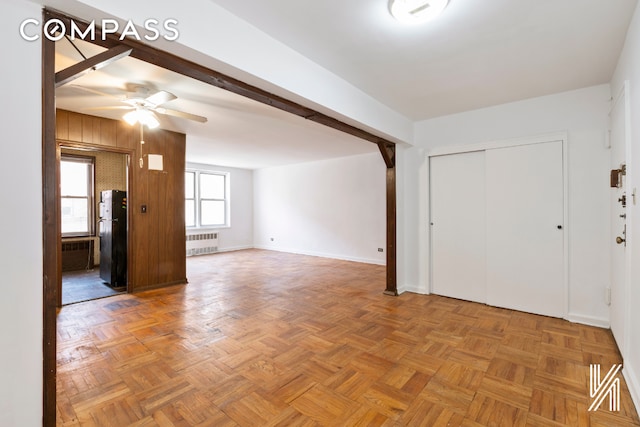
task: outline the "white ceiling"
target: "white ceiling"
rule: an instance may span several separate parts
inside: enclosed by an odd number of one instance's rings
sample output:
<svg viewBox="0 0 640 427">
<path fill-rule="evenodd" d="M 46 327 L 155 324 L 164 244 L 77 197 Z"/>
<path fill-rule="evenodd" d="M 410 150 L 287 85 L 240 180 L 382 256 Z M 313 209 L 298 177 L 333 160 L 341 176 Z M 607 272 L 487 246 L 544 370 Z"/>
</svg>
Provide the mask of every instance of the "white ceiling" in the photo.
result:
<svg viewBox="0 0 640 427">
<path fill-rule="evenodd" d="M 333 0 L 311 1 L 289 0 L 211 0 L 307 57 L 338 75 L 393 109 L 414 120 L 418 120 L 610 82 L 637 0 L 451 0 L 440 18 L 420 26 L 402 26 L 388 14 L 388 0 Z"/>
<path fill-rule="evenodd" d="M 407 117 L 419 120 L 610 82 L 637 0 L 452 0 L 440 19 L 421 26 L 402 26 L 388 14 L 388 0 L 325 0 L 312 2 L 295 0 L 211 0 Z M 125 58 L 99 71 L 87 75 L 57 90 L 57 107 L 117 119 L 123 116 L 123 110 L 91 110 L 96 107 L 123 105 L 118 98 L 125 96 L 127 84 L 135 83 L 172 92 L 179 97 L 163 106 L 205 116 L 210 120 L 205 124 L 162 116 L 162 127 L 187 133 L 187 161 L 253 169 L 378 151 L 375 145 L 323 126 L 131 58 Z M 67 41 L 57 42 L 57 71 L 82 59 Z M 102 49 L 77 41 L 85 56 L 92 56 Z M 100 96 L 74 86 L 80 86 L 110 93 L 116 97 Z"/>
<path fill-rule="evenodd" d="M 128 107 L 121 100 L 125 99 L 132 85 L 142 85 L 150 90 L 150 95 L 158 90 L 166 90 L 179 97 L 162 105 L 166 108 L 204 116 L 209 120 L 203 123 L 158 114 L 163 129 L 178 131 L 187 135 L 187 162 L 252 169 L 291 164 L 369 153 L 379 151 L 376 145 L 333 129 L 232 93 L 127 56 L 102 69 L 85 75 L 61 87 L 56 90 L 56 106 L 66 110 L 119 120 L 129 111 L 112 107 Z M 56 72 L 83 59 L 67 40 L 56 41 Z M 87 58 L 106 50 L 97 46 L 77 39 L 74 43 Z"/>
</svg>

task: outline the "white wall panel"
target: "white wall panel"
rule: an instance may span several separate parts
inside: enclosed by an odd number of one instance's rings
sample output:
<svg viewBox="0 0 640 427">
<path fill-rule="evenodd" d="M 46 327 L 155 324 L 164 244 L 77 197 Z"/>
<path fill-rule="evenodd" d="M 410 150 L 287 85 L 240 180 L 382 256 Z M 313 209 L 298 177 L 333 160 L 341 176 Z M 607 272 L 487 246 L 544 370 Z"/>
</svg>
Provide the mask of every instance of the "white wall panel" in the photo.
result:
<svg viewBox="0 0 640 427">
<path fill-rule="evenodd" d="M 0 70 L 0 88 L 4 96 L 13 101 L 12 108 L 3 109 L 3 141 L 0 145 L 0 179 L 5 185 L 5 197 L 7 201 L 0 212 L 0 226 L 2 262 L 2 297 L 0 301 L 0 418 L 0 427 L 36 427 L 42 424 L 42 313 L 43 302 L 42 237 L 41 86 L 41 45 L 37 42 L 30 43 L 21 39 L 18 30 L 20 23 L 27 18 L 41 18 L 41 11 L 38 5 L 25 2 L 10 1 L 2 3 L 2 23 L 0 29 L 6 66 Z"/>
<path fill-rule="evenodd" d="M 486 166 L 487 300 L 487 304 L 561 318 L 565 315 L 564 246 L 564 203 L 563 150 L 561 141 L 551 142 L 496 149 L 486 151 Z"/>
<path fill-rule="evenodd" d="M 438 294 L 450 297 L 486 303 L 486 202 L 485 179 L 485 151 L 430 157 L 431 188 L 432 292 Z"/>
<path fill-rule="evenodd" d="M 289 252 L 306 254 L 378 264 L 385 264 L 386 256 L 385 252 L 378 252 L 378 248 L 386 248 L 386 195 L 385 166 L 379 153 L 279 167 L 254 170 L 254 239 L 256 247 Z"/>
</svg>

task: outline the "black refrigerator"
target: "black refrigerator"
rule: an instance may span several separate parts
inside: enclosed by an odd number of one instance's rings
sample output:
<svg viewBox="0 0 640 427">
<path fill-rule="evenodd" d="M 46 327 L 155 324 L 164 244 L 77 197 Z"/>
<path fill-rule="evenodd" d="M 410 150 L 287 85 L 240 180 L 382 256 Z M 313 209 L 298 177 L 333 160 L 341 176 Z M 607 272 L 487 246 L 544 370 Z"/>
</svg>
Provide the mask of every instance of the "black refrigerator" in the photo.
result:
<svg viewBox="0 0 640 427">
<path fill-rule="evenodd" d="M 100 278 L 112 287 L 117 288 L 126 287 L 127 275 L 127 199 L 125 191 L 113 190 L 101 191 L 99 208 L 100 212 Z"/>
</svg>

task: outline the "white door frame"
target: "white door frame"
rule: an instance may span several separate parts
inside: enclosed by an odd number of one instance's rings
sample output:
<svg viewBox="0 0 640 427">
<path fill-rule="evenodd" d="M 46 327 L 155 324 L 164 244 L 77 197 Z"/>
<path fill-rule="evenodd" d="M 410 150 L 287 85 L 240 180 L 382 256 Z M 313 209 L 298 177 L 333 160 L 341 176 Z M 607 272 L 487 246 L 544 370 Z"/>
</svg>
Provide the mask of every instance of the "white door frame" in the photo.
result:
<svg viewBox="0 0 640 427">
<path fill-rule="evenodd" d="M 423 179 L 430 176 L 429 171 L 430 158 L 437 156 L 512 147 L 558 141 L 562 142 L 563 168 L 563 273 L 563 318 L 567 318 L 569 312 L 569 233 L 570 227 L 568 211 L 568 196 L 569 192 L 568 177 L 568 132 L 557 132 L 553 133 L 512 139 L 491 141 L 475 144 L 438 147 L 432 149 L 425 154 L 425 162 L 420 175 L 425 183 L 427 181 L 426 191 L 422 191 L 420 204 L 424 207 L 424 213 L 421 217 L 421 228 L 426 231 L 420 234 L 420 246 L 426 253 L 421 258 L 429 261 L 422 264 L 419 272 L 420 278 L 420 293 L 431 293 L 433 284 L 431 275 L 432 269 L 432 242 L 430 226 L 431 220 L 431 207 L 430 182 Z"/>
<path fill-rule="evenodd" d="M 633 241 L 627 237 L 632 235 L 634 226 L 633 217 L 627 208 L 625 211 L 627 215 L 625 219 L 626 225 L 626 236 L 625 261 L 624 282 L 623 286 L 625 296 L 623 309 L 623 342 L 619 349 L 623 359 L 627 357 L 628 351 L 630 316 L 631 305 L 629 299 L 631 285 L 632 247 Z M 627 165 L 626 180 L 628 184 L 633 183 L 634 170 L 630 165 L 630 159 L 632 159 L 631 118 L 630 82 L 625 80 L 621 89 L 618 93 L 612 100 L 609 114 L 611 115 L 616 107 L 623 108 L 624 120 L 624 142 L 625 164 Z M 627 206 L 635 201 L 634 190 L 630 184 L 626 187 L 627 201 Z M 616 230 L 611 230 L 610 237 L 612 240 L 616 234 Z M 617 106 L 622 101 L 624 105 Z M 611 132 L 611 122 L 609 131 Z"/>
</svg>

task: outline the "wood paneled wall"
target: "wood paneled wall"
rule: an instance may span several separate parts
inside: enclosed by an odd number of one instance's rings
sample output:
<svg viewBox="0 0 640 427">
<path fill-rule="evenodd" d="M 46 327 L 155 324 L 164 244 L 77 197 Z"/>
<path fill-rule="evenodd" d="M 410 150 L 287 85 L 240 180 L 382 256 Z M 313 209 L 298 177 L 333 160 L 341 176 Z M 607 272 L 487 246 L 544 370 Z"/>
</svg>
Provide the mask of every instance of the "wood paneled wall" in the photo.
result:
<svg viewBox="0 0 640 427">
<path fill-rule="evenodd" d="M 140 169 L 138 161 L 141 151 L 139 127 L 131 126 L 124 122 L 60 110 L 56 111 L 56 138 L 59 145 L 111 150 L 130 154 L 128 205 L 129 213 L 129 250 L 128 259 L 129 291 L 132 292 L 186 282 L 186 266 L 184 196 L 184 179 L 186 135 L 164 130 L 145 130 L 142 148 L 144 167 Z M 163 155 L 163 171 L 150 171 L 147 167 L 147 157 L 149 153 Z M 146 205 L 147 213 L 142 213 L 142 205 Z"/>
</svg>

